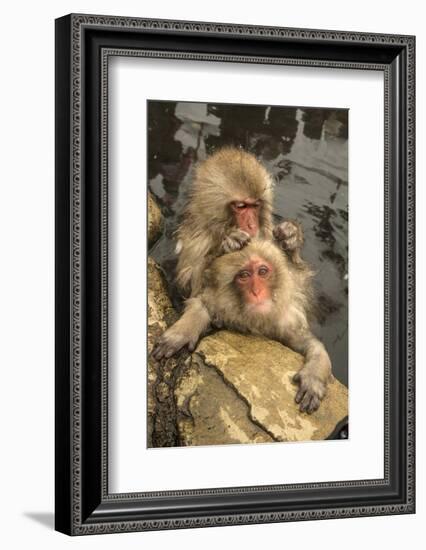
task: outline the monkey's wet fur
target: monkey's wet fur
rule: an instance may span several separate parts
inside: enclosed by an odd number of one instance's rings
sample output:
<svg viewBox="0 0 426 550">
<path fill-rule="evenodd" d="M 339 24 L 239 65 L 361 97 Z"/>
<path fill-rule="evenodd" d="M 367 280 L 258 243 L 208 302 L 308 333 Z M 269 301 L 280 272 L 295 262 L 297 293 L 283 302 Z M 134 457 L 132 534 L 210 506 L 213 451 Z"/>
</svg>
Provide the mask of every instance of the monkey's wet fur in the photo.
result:
<svg viewBox="0 0 426 550">
<path fill-rule="evenodd" d="M 213 258 L 239 248 L 251 237 L 272 239 L 273 226 L 272 217 L 273 181 L 268 172 L 253 155 L 241 149 L 229 147 L 221 149 L 199 164 L 195 171 L 182 221 L 176 233 L 177 241 L 178 263 L 176 273 L 177 282 L 183 293 L 193 296 L 198 294 L 201 289 L 204 271 Z"/>
<path fill-rule="evenodd" d="M 189 351 L 193 351 L 200 337 L 212 327 L 225 327 L 245 333 L 265 336 L 279 341 L 303 355 L 305 359 L 304 365 L 293 379 L 300 385 L 295 399 L 300 406 L 300 410 L 311 413 L 317 409 L 326 392 L 327 384 L 331 375 L 331 363 L 325 347 L 311 332 L 308 321 L 310 305 L 312 301 L 311 280 L 314 273 L 307 267 L 294 266 L 278 246 L 269 240 L 253 239 L 240 250 L 223 255 L 215 259 L 205 273 L 202 290 L 198 296 L 187 299 L 182 317 L 160 337 L 153 350 L 153 357 L 158 360 L 164 357 L 170 357 L 183 347 L 188 346 Z"/>
<path fill-rule="evenodd" d="M 192 352 L 200 337 L 212 326 L 225 327 L 247 333 L 262 335 L 275 339 L 305 356 L 305 364 L 294 378 L 300 387 L 295 397 L 301 411 L 311 413 L 317 409 L 326 392 L 327 383 L 331 375 L 331 362 L 323 344 L 311 333 L 308 320 L 313 299 L 311 287 L 313 272 L 300 256 L 303 240 L 302 226 L 297 221 L 287 220 L 274 227 L 272 221 L 273 179 L 254 155 L 234 147 L 226 147 L 217 151 L 197 166 L 182 221 L 176 233 L 178 258 L 176 281 L 183 295 L 189 296 L 181 319 L 165 332 L 154 347 L 153 356 L 157 359 L 171 356 L 185 345 Z"/>
</svg>

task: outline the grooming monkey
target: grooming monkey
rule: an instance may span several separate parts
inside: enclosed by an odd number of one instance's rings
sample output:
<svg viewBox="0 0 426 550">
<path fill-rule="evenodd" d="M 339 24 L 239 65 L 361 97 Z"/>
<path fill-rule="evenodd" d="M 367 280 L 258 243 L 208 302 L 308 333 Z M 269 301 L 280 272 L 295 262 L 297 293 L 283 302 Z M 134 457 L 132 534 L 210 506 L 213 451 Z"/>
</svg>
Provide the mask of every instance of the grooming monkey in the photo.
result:
<svg viewBox="0 0 426 550">
<path fill-rule="evenodd" d="M 299 252 L 304 240 L 301 227 L 297 222 L 289 221 L 284 222 L 273 229 L 272 216 L 273 184 L 271 177 L 255 156 L 243 150 L 225 146 L 197 166 L 187 205 L 183 214 L 183 220 L 177 232 L 178 240 L 176 250 L 179 256 L 176 272 L 176 282 L 185 295 L 196 296 L 201 291 L 204 271 L 214 258 L 241 248 L 252 238 L 275 239 L 287 253 L 291 261 L 296 265 L 303 265 Z"/>
<path fill-rule="evenodd" d="M 312 297 L 310 284 L 313 273 L 305 263 L 303 267 L 293 265 L 277 246 L 269 241 L 253 239 L 241 250 L 222 255 L 214 260 L 205 274 L 202 293 L 187 300 L 184 313 L 180 319 L 162 335 L 153 350 L 153 356 L 158 360 L 164 357 L 168 358 L 186 345 L 193 351 L 201 335 L 212 326 L 229 328 L 245 333 L 261 335 L 277 340 L 303 355 L 306 361 L 294 379 L 300 385 L 295 399 L 301 410 L 311 413 L 317 409 L 326 392 L 326 387 L 331 374 L 331 363 L 325 347 L 310 331 L 308 317 Z"/>
</svg>

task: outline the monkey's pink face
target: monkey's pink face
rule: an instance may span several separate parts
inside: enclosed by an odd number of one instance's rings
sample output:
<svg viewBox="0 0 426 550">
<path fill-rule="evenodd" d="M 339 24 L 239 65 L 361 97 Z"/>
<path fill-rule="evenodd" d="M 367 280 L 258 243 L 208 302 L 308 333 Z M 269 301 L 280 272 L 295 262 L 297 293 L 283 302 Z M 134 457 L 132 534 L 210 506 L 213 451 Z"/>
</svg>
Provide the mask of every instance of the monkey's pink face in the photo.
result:
<svg viewBox="0 0 426 550">
<path fill-rule="evenodd" d="M 252 237 L 257 236 L 259 229 L 259 212 L 260 214 L 261 201 L 248 198 L 242 201 L 235 201 L 231 203 L 231 208 L 238 228 L 246 232 Z"/>
<path fill-rule="evenodd" d="M 268 312 L 272 304 L 271 298 L 270 283 L 273 268 L 270 264 L 261 258 L 257 257 L 253 257 L 237 274 L 235 278 L 235 282 L 242 294 L 245 305 L 251 310 L 264 313 Z"/>
</svg>

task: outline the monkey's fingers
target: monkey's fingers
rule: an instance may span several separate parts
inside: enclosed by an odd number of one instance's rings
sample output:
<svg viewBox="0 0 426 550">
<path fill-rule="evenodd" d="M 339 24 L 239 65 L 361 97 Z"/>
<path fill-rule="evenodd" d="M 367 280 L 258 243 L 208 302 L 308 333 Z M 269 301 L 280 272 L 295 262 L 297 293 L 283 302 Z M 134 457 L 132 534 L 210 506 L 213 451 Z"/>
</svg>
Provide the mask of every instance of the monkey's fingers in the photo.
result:
<svg viewBox="0 0 426 550">
<path fill-rule="evenodd" d="M 297 404 L 300 404 L 299 409 L 302 412 L 306 412 L 309 410 L 311 402 L 312 396 L 312 394 L 305 388 L 301 389 L 300 389 L 296 396 L 295 400 Z"/>
<path fill-rule="evenodd" d="M 307 388 L 300 388 L 296 395 L 295 400 L 298 405 L 302 400 L 307 390 L 305 389 Z"/>
<path fill-rule="evenodd" d="M 313 395 L 310 402 L 309 406 L 307 409 L 307 413 L 310 414 L 311 414 L 319 408 L 320 404 L 320 400 L 318 396 L 314 395 Z"/>
<path fill-rule="evenodd" d="M 278 241 L 283 249 L 288 251 L 292 251 L 301 247 L 303 243 L 303 231 L 301 225 L 296 221 L 288 220 L 283 222 L 277 226 L 273 230 L 273 234 L 274 238 Z"/>
<path fill-rule="evenodd" d="M 273 233 L 274 237 L 281 240 L 282 239 L 288 239 L 297 235 L 297 231 L 296 227 L 292 225 L 287 225 L 290 223 L 288 222 L 283 222 L 283 224 L 277 226 L 273 229 Z"/>
<path fill-rule="evenodd" d="M 189 352 L 193 352 L 197 344 L 197 341 L 192 341 L 190 342 L 189 342 L 187 347 Z"/>
<path fill-rule="evenodd" d="M 320 400 L 317 395 L 311 393 L 311 392 L 307 391 L 306 392 L 302 401 L 300 405 L 300 411 L 305 412 L 309 413 L 307 414 L 312 414 L 314 411 L 318 409 L 320 404 Z"/>
<path fill-rule="evenodd" d="M 151 353 L 151 354 L 156 360 L 160 360 L 164 358 L 169 358 L 181 348 L 175 344 L 173 344 L 168 340 L 164 340 L 160 339 L 155 345 Z"/>
<path fill-rule="evenodd" d="M 178 335 L 171 333 L 166 333 L 161 336 L 154 346 L 151 354 L 156 360 L 160 360 L 164 358 L 169 358 L 175 354 L 180 350 L 186 345 L 188 345 L 188 349 L 191 353 L 195 349 L 198 339 L 190 339 L 185 335 Z"/>
<path fill-rule="evenodd" d="M 164 356 L 165 352 L 165 348 L 159 342 L 155 344 L 151 352 L 151 355 L 154 359 L 159 360 Z"/>
<path fill-rule="evenodd" d="M 236 251 L 242 249 L 250 240 L 250 235 L 242 230 L 238 229 L 233 231 L 223 239 L 222 248 L 225 253 Z"/>
<path fill-rule="evenodd" d="M 295 400 L 297 404 L 301 404 L 299 408 L 301 412 L 307 412 L 309 415 L 319 408 L 321 400 L 320 395 L 314 391 L 305 384 L 302 383 L 296 395 Z M 301 380 L 301 377 L 298 372 L 293 379 L 297 381 Z"/>
<path fill-rule="evenodd" d="M 312 397 L 312 394 L 308 391 L 306 391 L 302 400 L 300 404 L 300 411 L 305 412 L 307 412 L 309 409 Z"/>
<path fill-rule="evenodd" d="M 152 352 L 152 356 L 158 361 L 164 358 L 169 358 L 173 355 L 178 351 L 172 348 L 168 348 L 164 346 L 159 346 Z"/>
</svg>

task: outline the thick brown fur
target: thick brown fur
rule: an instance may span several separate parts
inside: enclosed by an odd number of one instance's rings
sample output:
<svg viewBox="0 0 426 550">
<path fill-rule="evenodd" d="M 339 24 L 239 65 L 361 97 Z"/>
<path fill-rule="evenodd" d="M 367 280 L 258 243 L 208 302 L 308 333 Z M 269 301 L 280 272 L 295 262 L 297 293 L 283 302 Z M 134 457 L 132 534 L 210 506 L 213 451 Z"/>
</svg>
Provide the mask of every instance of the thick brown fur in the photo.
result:
<svg viewBox="0 0 426 550">
<path fill-rule="evenodd" d="M 278 334 L 282 334 L 285 319 L 289 321 L 289 330 L 302 329 L 307 331 L 309 314 L 313 298 L 311 282 L 314 273 L 306 264 L 303 270 L 294 267 L 280 249 L 269 241 L 254 239 L 245 247 L 239 251 L 227 254 L 217 258 L 206 272 L 205 289 L 200 297 L 212 316 L 214 325 L 216 316 L 224 326 L 243 332 L 264 335 L 273 338 L 277 338 Z M 249 315 L 244 304 L 236 290 L 234 281 L 239 270 L 254 256 L 262 258 L 274 267 L 270 284 L 272 291 L 272 297 L 273 307 L 270 313 Z M 277 308 L 281 313 L 281 319 L 277 319 Z"/>
<path fill-rule="evenodd" d="M 203 290 L 198 297 L 194 297 L 187 301 L 185 311 L 181 319 L 162 335 L 153 352 L 155 358 L 169 357 L 186 344 L 193 351 L 199 338 L 210 326 L 225 327 L 247 333 L 262 335 L 279 341 L 305 356 L 305 364 L 294 379 L 300 385 L 295 399 L 301 410 L 310 413 L 317 409 L 326 392 L 326 387 L 331 374 L 331 362 L 323 344 L 311 333 L 309 325 L 309 311 L 312 301 L 311 281 L 313 273 L 306 264 L 294 266 L 277 246 L 269 241 L 254 239 L 241 250 L 224 255 L 214 260 L 205 274 Z M 273 267 L 271 277 L 267 283 L 271 292 L 271 306 L 263 312 L 251 308 L 244 301 L 235 282 L 238 273 L 252 258 L 260 258 Z"/>
<path fill-rule="evenodd" d="M 259 238 L 272 239 L 272 214 L 273 182 L 268 172 L 258 161 L 255 156 L 243 150 L 232 147 L 225 147 L 211 155 L 196 168 L 194 178 L 186 207 L 183 213 L 183 220 L 176 234 L 178 240 L 177 249 L 179 254 L 176 275 L 177 284 L 186 295 L 196 296 L 201 291 L 204 271 L 213 259 L 224 252 L 224 243 L 232 232 L 237 233 L 235 238 L 238 242 L 238 229 L 233 223 L 229 205 L 233 201 L 240 201 L 249 198 L 262 201 L 259 216 Z"/>
</svg>

